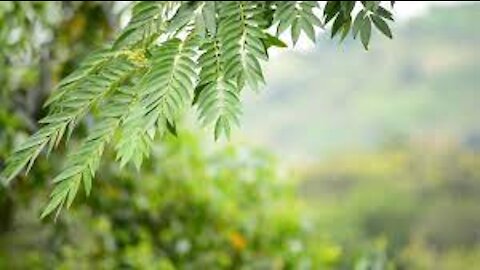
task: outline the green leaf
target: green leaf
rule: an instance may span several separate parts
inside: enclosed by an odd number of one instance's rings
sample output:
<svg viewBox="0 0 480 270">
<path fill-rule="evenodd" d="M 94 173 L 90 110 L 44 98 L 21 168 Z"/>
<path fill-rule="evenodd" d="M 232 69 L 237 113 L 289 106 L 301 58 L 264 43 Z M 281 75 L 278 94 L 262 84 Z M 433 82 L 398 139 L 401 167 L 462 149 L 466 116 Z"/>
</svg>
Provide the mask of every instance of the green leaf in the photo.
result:
<svg viewBox="0 0 480 270">
<path fill-rule="evenodd" d="M 196 64 L 195 59 L 197 52 L 198 40 L 196 35 L 192 34 L 183 40 L 176 38 L 168 40 L 151 51 L 152 55 L 149 62 L 152 68 L 144 75 L 136 87 L 137 101 L 131 106 L 127 116 L 123 120 L 119 140 L 116 145 L 117 158 L 122 166 L 131 161 L 138 167 L 144 156 L 148 155 L 150 148 L 149 137 L 147 133 L 150 130 L 166 130 L 166 120 L 173 123 L 191 102 L 195 87 L 194 82 L 196 78 Z"/>
<path fill-rule="evenodd" d="M 167 129 L 170 133 L 171 134 L 176 137 L 178 136 L 177 129 L 175 123 L 171 123 L 171 122 L 167 120 L 167 121 L 166 125 Z"/>
<path fill-rule="evenodd" d="M 83 176 L 82 176 L 84 187 L 85 192 L 87 197 L 90 195 L 92 187 L 92 176 L 91 172 L 87 171 L 85 171 L 84 173 L 83 171 Z"/>
<path fill-rule="evenodd" d="M 271 46 L 282 48 L 286 48 L 287 46 L 288 45 L 278 38 L 267 33 L 266 33 L 265 37 L 263 40 L 264 43 L 266 48 L 273 47 Z"/>
<path fill-rule="evenodd" d="M 362 27 L 365 21 L 365 16 L 366 12 L 364 9 L 357 14 L 352 27 L 353 37 L 356 38 Z"/>
<path fill-rule="evenodd" d="M 128 25 L 124 28 L 119 36 L 115 41 L 113 45 L 114 48 L 119 49 L 124 47 L 135 46 L 145 41 L 151 41 L 164 30 L 157 27 L 157 26 L 162 19 L 162 9 L 166 9 L 168 5 L 164 3 L 160 3 L 153 1 L 139 1 L 133 8 L 132 13 L 132 17 Z"/>
<path fill-rule="evenodd" d="M 298 18 L 293 21 L 291 33 L 291 37 L 294 45 L 296 44 L 299 38 L 301 31 L 301 26 L 299 22 L 299 20 Z"/>
<path fill-rule="evenodd" d="M 312 24 L 310 24 L 310 22 L 303 17 L 300 17 L 299 20 L 300 25 L 304 33 L 306 33 L 306 34 L 312 42 L 315 42 L 316 40 L 315 30 Z"/>
<path fill-rule="evenodd" d="M 195 16 L 195 10 L 199 7 L 200 3 L 199 1 L 191 1 L 189 2 L 184 4 L 180 6 L 176 13 L 170 21 L 167 28 L 166 32 L 170 33 L 174 32 L 178 32 L 192 20 Z"/>
<path fill-rule="evenodd" d="M 361 41 L 365 49 L 368 50 L 368 46 L 370 41 L 371 35 L 371 22 L 368 16 L 364 18 L 366 19 L 362 25 L 360 32 Z"/>
<path fill-rule="evenodd" d="M 377 29 L 378 29 L 386 36 L 390 38 L 393 38 L 391 31 L 388 25 L 381 17 L 376 15 L 372 15 L 371 18 L 373 22 Z"/>
<path fill-rule="evenodd" d="M 313 41 L 315 42 L 315 26 L 322 27 L 323 25 L 319 18 L 314 14 L 313 9 L 318 7 L 318 3 L 314 1 L 304 1 L 298 2 L 288 1 L 284 1 L 279 3 L 274 15 L 274 22 L 279 22 L 277 29 L 277 36 L 278 36 L 291 26 L 291 35 L 293 43 L 296 44 L 302 31 Z"/>
<path fill-rule="evenodd" d="M 376 14 L 384 18 L 392 21 L 394 20 L 393 17 L 392 13 L 381 6 L 379 6 L 376 11 Z"/>
<path fill-rule="evenodd" d="M 351 17 L 348 17 L 343 24 L 342 29 L 341 28 L 342 35 L 340 41 L 342 42 L 347 36 L 350 30 L 351 26 Z"/>
<path fill-rule="evenodd" d="M 215 1 L 206 1 L 205 4 L 204 8 L 202 9 L 202 13 L 205 24 L 208 31 L 210 35 L 214 36 L 216 33 L 217 24 L 216 19 Z"/>
<path fill-rule="evenodd" d="M 375 11 L 378 7 L 380 3 L 380 1 L 362 1 L 363 5 L 364 3 L 365 8 L 371 11 Z"/>
<path fill-rule="evenodd" d="M 332 26 L 331 33 L 331 38 L 335 37 L 335 36 L 341 28 L 344 22 L 343 21 L 343 16 L 337 16 Z"/>
<path fill-rule="evenodd" d="M 63 204 L 67 195 L 68 191 L 69 190 L 65 190 L 60 194 L 58 194 L 52 198 L 42 212 L 40 218 L 42 219 L 51 214 L 55 209 L 60 208 Z"/>
<path fill-rule="evenodd" d="M 80 185 L 80 180 L 81 182 L 80 175 L 70 182 L 71 187 L 68 194 L 67 201 L 66 205 L 67 209 L 71 206 L 78 191 L 78 189 Z"/>
<path fill-rule="evenodd" d="M 65 168 L 53 181 L 55 187 L 51 195 L 51 200 L 42 214 L 43 217 L 49 214 L 55 209 L 57 209 L 57 216 L 60 212 L 62 207 L 66 202 L 67 209 L 71 205 L 78 191 L 79 187 L 82 181 L 87 196 L 90 194 L 93 176 L 99 165 L 101 156 L 102 155 L 106 145 L 111 139 L 116 131 L 121 119 L 128 113 L 128 106 L 131 101 L 131 95 L 118 90 L 109 100 L 105 102 L 103 109 L 99 115 L 100 119 L 89 132 L 89 135 L 82 142 L 79 148 L 68 155 Z"/>
<path fill-rule="evenodd" d="M 349 17 L 352 11 L 355 6 L 356 1 L 340 1 L 341 5 L 341 9 L 344 17 L 346 18 Z"/>
<path fill-rule="evenodd" d="M 308 21 L 313 26 L 323 27 L 323 24 L 319 18 L 311 11 L 302 10 L 299 12 L 301 16 L 302 17 Z"/>
<path fill-rule="evenodd" d="M 340 1 L 327 1 L 327 2 L 324 9 L 325 24 L 326 24 L 336 16 L 340 11 L 341 6 Z"/>
<path fill-rule="evenodd" d="M 221 137 L 222 133 L 228 138 L 230 134 L 229 135 L 228 129 L 225 129 L 224 119 L 221 116 L 217 121 L 215 125 L 214 132 L 214 139 L 217 140 Z"/>
<path fill-rule="evenodd" d="M 203 52 L 199 59 L 199 63 L 201 67 L 199 87 L 196 90 L 196 103 L 199 113 L 199 117 L 204 126 L 208 126 L 214 123 L 214 131 L 215 139 L 217 139 L 223 134 L 228 137 L 231 126 L 238 123 L 238 118 L 241 113 L 240 101 L 238 97 L 238 88 L 232 80 L 225 80 L 224 71 L 221 64 L 223 57 L 219 42 L 214 40 L 206 43 L 202 47 Z"/>
<path fill-rule="evenodd" d="M 221 63 L 226 81 L 235 81 L 235 84 L 239 91 L 246 85 L 253 90 L 257 90 L 259 86 L 263 84 L 263 72 L 259 60 L 267 60 L 267 53 L 262 40 L 266 37 L 260 26 L 263 22 L 262 17 L 258 16 L 258 9 L 262 10 L 259 3 L 255 2 L 223 2 L 217 2 L 219 5 L 219 15 L 220 15 L 217 34 L 218 38 L 219 48 L 221 52 Z"/>
<path fill-rule="evenodd" d="M 206 38 L 207 36 L 207 31 L 204 19 L 202 15 L 203 14 L 196 14 L 195 19 L 195 30 L 200 37 L 202 38 Z"/>
<path fill-rule="evenodd" d="M 56 177 L 54 178 L 53 183 L 58 183 L 67 179 L 71 178 L 71 177 L 76 175 L 80 172 L 82 171 L 83 167 L 81 166 L 72 166 L 65 170 Z"/>
</svg>

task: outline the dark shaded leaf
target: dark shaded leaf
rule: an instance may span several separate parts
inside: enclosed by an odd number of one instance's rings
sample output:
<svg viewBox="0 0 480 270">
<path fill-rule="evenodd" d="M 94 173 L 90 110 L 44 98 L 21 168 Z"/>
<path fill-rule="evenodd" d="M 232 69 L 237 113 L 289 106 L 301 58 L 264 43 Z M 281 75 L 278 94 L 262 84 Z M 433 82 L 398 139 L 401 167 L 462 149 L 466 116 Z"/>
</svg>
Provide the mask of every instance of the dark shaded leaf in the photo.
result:
<svg viewBox="0 0 480 270">
<path fill-rule="evenodd" d="M 371 35 L 371 22 L 368 16 L 366 17 L 365 18 L 364 22 L 362 25 L 360 32 L 361 41 L 365 49 L 368 50 L 368 46 L 370 41 Z"/>
<path fill-rule="evenodd" d="M 266 48 L 272 47 L 272 46 L 281 48 L 285 48 L 288 46 L 283 41 L 278 38 L 267 33 L 265 38 L 263 40 L 264 43 Z"/>
<path fill-rule="evenodd" d="M 386 36 L 390 38 L 392 38 L 392 34 L 390 29 L 388 25 L 381 17 L 376 15 L 372 15 L 371 18 L 373 22 L 377 29 L 378 29 Z"/>
</svg>

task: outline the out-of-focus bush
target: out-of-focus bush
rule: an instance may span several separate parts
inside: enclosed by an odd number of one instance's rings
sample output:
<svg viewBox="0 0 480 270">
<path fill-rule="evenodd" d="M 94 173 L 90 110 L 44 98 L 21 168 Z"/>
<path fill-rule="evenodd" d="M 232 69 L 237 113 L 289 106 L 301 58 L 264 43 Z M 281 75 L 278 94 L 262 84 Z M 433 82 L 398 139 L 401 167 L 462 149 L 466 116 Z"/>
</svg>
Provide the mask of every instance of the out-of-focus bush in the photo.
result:
<svg viewBox="0 0 480 270">
<path fill-rule="evenodd" d="M 434 145 L 424 142 L 420 144 L 407 144 L 387 147 L 383 150 L 373 153 L 347 153 L 309 169 L 307 180 L 301 189 L 305 197 L 315 206 L 319 224 L 318 230 L 331 233 L 333 239 L 344 248 L 344 261 L 356 257 L 359 252 L 366 254 L 372 250 L 383 251 L 378 245 L 372 247 L 372 243 L 383 242 L 385 257 L 399 269 L 475 269 L 478 263 L 480 248 L 480 166 L 480 153 L 451 142 L 438 143 Z"/>
<path fill-rule="evenodd" d="M 341 256 L 339 248 L 327 241 L 321 242 L 312 239 L 314 226 L 308 223 L 303 207 L 295 195 L 295 190 L 287 176 L 279 173 L 272 157 L 263 152 L 240 147 L 227 146 L 221 150 L 210 149 L 193 135 L 180 134 L 179 138 L 170 138 L 157 146 L 154 154 L 140 172 L 118 168 L 115 163 L 105 164 L 97 179 L 96 187 L 91 197 L 61 214 L 57 222 L 47 221 L 41 223 L 38 217 L 45 193 L 38 192 L 16 208 L 10 229 L 2 234 L 1 252 L 0 259 L 4 267 L 22 269 L 36 267 L 45 268 L 78 269 L 225 269 L 246 267 L 256 269 L 286 269 L 313 268 L 337 263 Z"/>
</svg>

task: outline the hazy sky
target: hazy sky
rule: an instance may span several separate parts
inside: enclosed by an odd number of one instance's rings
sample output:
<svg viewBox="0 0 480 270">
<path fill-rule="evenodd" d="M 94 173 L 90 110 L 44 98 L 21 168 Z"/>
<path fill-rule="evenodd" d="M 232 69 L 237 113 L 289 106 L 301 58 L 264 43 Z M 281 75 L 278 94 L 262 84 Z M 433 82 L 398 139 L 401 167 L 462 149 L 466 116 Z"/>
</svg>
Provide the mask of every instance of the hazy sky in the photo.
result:
<svg viewBox="0 0 480 270">
<path fill-rule="evenodd" d="M 393 11 L 396 23 L 400 23 L 414 17 L 423 15 L 428 11 L 430 7 L 435 6 L 455 5 L 468 2 L 469 1 L 403 1 L 396 1 Z M 289 45 L 289 48 L 299 52 L 308 52 L 312 50 L 315 46 L 309 39 L 305 37 L 303 33 L 295 47 Z M 291 45 L 290 36 L 287 31 L 281 35 L 281 39 Z M 274 49 L 269 51 L 271 56 L 275 57 L 283 50 L 276 50 Z"/>
<path fill-rule="evenodd" d="M 395 4 L 395 10 L 394 8 L 395 17 L 400 20 L 407 19 L 413 16 L 416 16 L 424 14 L 430 6 L 435 5 L 455 5 L 466 1 L 408 1 L 397 1 Z"/>
</svg>

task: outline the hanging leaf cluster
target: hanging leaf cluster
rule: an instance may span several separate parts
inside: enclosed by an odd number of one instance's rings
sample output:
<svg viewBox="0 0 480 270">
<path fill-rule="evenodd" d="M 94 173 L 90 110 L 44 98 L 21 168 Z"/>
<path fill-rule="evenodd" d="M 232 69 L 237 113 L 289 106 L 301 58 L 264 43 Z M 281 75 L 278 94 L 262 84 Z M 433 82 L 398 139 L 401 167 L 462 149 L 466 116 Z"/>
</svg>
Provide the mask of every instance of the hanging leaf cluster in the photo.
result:
<svg viewBox="0 0 480 270">
<path fill-rule="evenodd" d="M 28 172 L 40 154 L 52 152 L 62 141 L 67 141 L 78 125 L 88 113 L 94 118 L 94 125 L 78 147 L 69 150 L 63 171 L 53 179 L 54 187 L 42 217 L 70 206 L 81 186 L 89 194 L 103 153 L 108 145 L 113 145 L 121 166 L 131 163 L 138 167 L 149 154 L 153 140 L 175 130 L 176 124 L 185 110 L 193 106 L 198 113 L 199 121 L 207 128 L 212 127 L 215 138 L 228 137 L 232 129 L 239 124 L 242 109 L 241 96 L 243 89 L 259 90 L 265 83 L 262 64 L 269 59 L 268 49 L 273 46 L 280 47 L 288 46 L 279 38 L 282 33 L 289 32 L 294 45 L 303 34 L 314 42 L 318 30 L 331 22 L 331 37 L 340 35 L 342 40 L 351 32 L 354 38 L 358 35 L 367 49 L 373 26 L 388 37 L 393 36 L 386 21 L 392 20 L 392 15 L 386 6 L 377 1 L 160 1 L 140 1 L 132 7 L 130 22 L 121 32 L 113 43 L 87 57 L 76 70 L 60 82 L 46 103 L 49 113 L 40 122 L 42 127 L 18 147 L 8 160 L 1 176 L 6 185 L 24 169 Z"/>
</svg>

